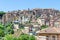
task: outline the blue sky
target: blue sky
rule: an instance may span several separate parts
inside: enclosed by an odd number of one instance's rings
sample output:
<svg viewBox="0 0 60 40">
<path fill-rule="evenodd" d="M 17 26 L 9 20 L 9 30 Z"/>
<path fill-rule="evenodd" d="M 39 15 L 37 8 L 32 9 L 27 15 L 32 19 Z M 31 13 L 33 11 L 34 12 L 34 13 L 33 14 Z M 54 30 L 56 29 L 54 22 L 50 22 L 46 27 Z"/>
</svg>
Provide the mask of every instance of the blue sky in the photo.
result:
<svg viewBox="0 0 60 40">
<path fill-rule="evenodd" d="M 52 8 L 60 10 L 60 0 L 0 0 L 0 11 L 9 11 L 16 10 L 21 9 L 19 10 L 26 9 L 31 8 L 29 9 L 36 8 Z"/>
</svg>

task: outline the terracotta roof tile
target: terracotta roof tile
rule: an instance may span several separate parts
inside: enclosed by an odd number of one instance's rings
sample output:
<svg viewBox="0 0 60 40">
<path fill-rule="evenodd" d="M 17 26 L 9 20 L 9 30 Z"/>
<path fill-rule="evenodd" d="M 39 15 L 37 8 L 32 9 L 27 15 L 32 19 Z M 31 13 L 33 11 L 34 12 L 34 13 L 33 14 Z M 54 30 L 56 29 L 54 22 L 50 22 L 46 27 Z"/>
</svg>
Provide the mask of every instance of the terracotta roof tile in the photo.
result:
<svg viewBox="0 0 60 40">
<path fill-rule="evenodd" d="M 44 29 L 39 32 L 40 33 L 60 33 L 60 28 L 54 27 L 50 27 L 45 29 Z"/>
</svg>

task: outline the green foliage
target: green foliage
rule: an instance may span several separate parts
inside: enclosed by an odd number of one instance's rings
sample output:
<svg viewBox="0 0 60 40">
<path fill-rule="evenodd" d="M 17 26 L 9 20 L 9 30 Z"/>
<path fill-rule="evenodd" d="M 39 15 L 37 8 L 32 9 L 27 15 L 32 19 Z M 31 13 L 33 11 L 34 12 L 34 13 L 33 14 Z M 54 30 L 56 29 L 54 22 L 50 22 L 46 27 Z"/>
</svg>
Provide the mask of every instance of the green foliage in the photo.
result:
<svg viewBox="0 0 60 40">
<path fill-rule="evenodd" d="M 30 19 L 29 22 L 30 23 L 31 23 Z"/>
<path fill-rule="evenodd" d="M 14 37 L 13 40 L 18 40 L 18 38 Z"/>
<path fill-rule="evenodd" d="M 6 34 L 13 34 L 14 32 L 14 30 L 12 28 L 12 24 L 10 23 L 6 25 L 6 26 L 0 23 L 0 37 L 2 37 Z"/>
<path fill-rule="evenodd" d="M 36 38 L 35 37 L 31 35 L 23 34 L 24 35 L 19 35 L 21 36 L 17 39 L 20 40 L 36 40 Z"/>
<path fill-rule="evenodd" d="M 5 35 L 4 40 L 13 40 L 13 37 L 10 33 L 9 35 Z"/>
<path fill-rule="evenodd" d="M 33 35 L 29 37 L 29 40 L 36 40 L 36 39 Z"/>
<path fill-rule="evenodd" d="M 5 34 L 4 40 L 18 40 L 18 38 L 12 36 L 12 34 L 7 34 L 6 36 Z"/>
<path fill-rule="evenodd" d="M 29 36 L 25 34 L 23 35 L 22 35 L 17 39 L 22 40 L 28 40 L 29 38 Z"/>
<path fill-rule="evenodd" d="M 24 29 L 24 25 L 23 24 L 19 24 L 20 28 L 19 26 L 20 29 Z"/>
<path fill-rule="evenodd" d="M 3 37 L 5 35 L 4 32 L 4 27 L 0 22 L 0 37 Z"/>
<path fill-rule="evenodd" d="M 9 34 L 13 34 L 14 33 L 13 29 L 12 29 L 9 27 L 6 28 Z"/>
<path fill-rule="evenodd" d="M 10 27 L 11 28 L 13 24 L 9 22 L 10 23 L 6 23 L 5 25 L 6 27 Z"/>
<path fill-rule="evenodd" d="M 47 28 L 49 26 L 45 25 L 43 25 L 42 24 L 41 29 Z"/>
<path fill-rule="evenodd" d="M 1 12 L 0 10 L 0 15 L 2 15 L 6 13 L 2 11 Z"/>
<path fill-rule="evenodd" d="M 10 33 L 10 35 L 5 35 L 4 40 L 36 40 L 36 38 L 35 37 L 31 35 L 25 34 L 20 35 L 20 37 L 16 38 L 17 37 L 13 37 Z"/>
<path fill-rule="evenodd" d="M 0 22 L 0 29 L 4 29 L 3 23 L 2 25 Z"/>
<path fill-rule="evenodd" d="M 18 38 L 12 36 L 11 34 L 7 34 L 6 36 L 5 34 L 4 40 L 18 40 Z"/>
<path fill-rule="evenodd" d="M 4 32 L 1 28 L 0 30 L 0 37 L 4 37 L 5 33 Z"/>
<path fill-rule="evenodd" d="M 36 40 L 35 37 L 27 34 L 21 34 L 18 38 L 12 37 L 14 36 L 10 35 L 14 33 L 12 26 L 12 23 L 10 23 L 6 25 L 5 26 L 1 24 L 0 25 L 0 37 L 4 37 L 4 40 Z M 24 28 L 24 25 L 20 24 L 20 26 Z"/>
<path fill-rule="evenodd" d="M 36 18 L 39 18 L 41 16 L 36 16 Z"/>
<path fill-rule="evenodd" d="M 14 32 L 14 30 L 12 28 L 12 24 L 10 23 L 6 25 L 6 26 L 0 23 L 0 37 L 2 37 L 6 35 L 7 34 L 13 34 Z"/>
<path fill-rule="evenodd" d="M 7 23 L 9 24 L 5 25 L 6 28 L 5 29 L 8 35 L 9 34 L 13 34 L 14 32 L 12 26 L 14 24 L 10 23 Z"/>
</svg>

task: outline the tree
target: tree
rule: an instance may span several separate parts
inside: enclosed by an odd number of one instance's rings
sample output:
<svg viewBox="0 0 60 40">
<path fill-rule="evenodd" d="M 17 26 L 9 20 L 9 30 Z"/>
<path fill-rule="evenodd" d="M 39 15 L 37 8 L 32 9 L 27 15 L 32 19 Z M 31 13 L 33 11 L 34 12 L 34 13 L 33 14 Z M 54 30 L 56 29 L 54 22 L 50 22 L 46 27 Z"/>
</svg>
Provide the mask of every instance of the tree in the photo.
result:
<svg viewBox="0 0 60 40">
<path fill-rule="evenodd" d="M 3 24 L 0 23 L 0 29 L 4 30 L 4 28 Z"/>
<path fill-rule="evenodd" d="M 22 29 L 24 29 L 24 25 L 23 24 L 19 24 L 19 28 Z"/>
<path fill-rule="evenodd" d="M 45 25 L 43 25 L 42 24 L 41 29 L 47 28 L 49 26 Z"/>
<path fill-rule="evenodd" d="M 14 32 L 13 28 L 12 27 L 13 24 L 12 23 L 8 23 L 5 27 L 6 33 L 9 34 L 13 34 Z"/>
<path fill-rule="evenodd" d="M 5 34 L 4 40 L 13 40 L 13 36 L 10 34 L 6 35 Z"/>
<path fill-rule="evenodd" d="M 2 17 L 5 13 L 6 12 L 0 11 L 0 15 L 1 19 Z"/>
<path fill-rule="evenodd" d="M 6 28 L 8 33 L 11 34 L 15 33 L 14 32 L 12 28 L 8 27 Z"/>
<path fill-rule="evenodd" d="M 7 34 L 9 35 L 5 35 L 4 40 L 36 40 L 36 38 L 35 37 L 31 35 L 25 34 L 19 35 L 21 36 L 17 38 L 12 36 L 11 34 Z"/>
<path fill-rule="evenodd" d="M 19 35 L 21 36 L 17 39 L 20 40 L 28 40 L 29 36 L 28 38 L 28 35 L 24 34 L 23 35 Z"/>
<path fill-rule="evenodd" d="M 4 27 L 1 23 L 0 26 L 0 37 L 3 37 L 5 35 L 4 31 Z"/>
<path fill-rule="evenodd" d="M 6 13 L 4 11 L 0 11 L 0 15 L 2 15 Z"/>
<path fill-rule="evenodd" d="M 0 29 L 0 37 L 4 37 L 5 33 L 4 34 L 4 30 Z"/>
<path fill-rule="evenodd" d="M 36 14 L 36 18 L 39 18 L 41 16 L 37 15 Z"/>
<path fill-rule="evenodd" d="M 29 40 L 36 40 L 36 39 L 32 34 L 29 38 Z"/>
<path fill-rule="evenodd" d="M 18 38 L 14 37 L 13 40 L 18 40 Z"/>
<path fill-rule="evenodd" d="M 11 34 L 7 34 L 6 36 L 5 34 L 4 40 L 17 40 L 19 39 L 15 37 Z"/>
<path fill-rule="evenodd" d="M 17 39 L 20 40 L 36 40 L 36 38 L 34 36 L 26 34 L 24 34 L 20 35 L 21 36 Z"/>
</svg>

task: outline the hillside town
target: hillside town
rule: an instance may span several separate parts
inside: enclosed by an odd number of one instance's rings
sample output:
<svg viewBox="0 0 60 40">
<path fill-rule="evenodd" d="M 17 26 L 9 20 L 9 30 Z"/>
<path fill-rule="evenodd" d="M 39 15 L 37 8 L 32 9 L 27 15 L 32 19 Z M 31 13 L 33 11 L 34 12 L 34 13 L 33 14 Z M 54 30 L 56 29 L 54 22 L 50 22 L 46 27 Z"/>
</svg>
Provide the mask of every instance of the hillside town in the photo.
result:
<svg viewBox="0 0 60 40">
<path fill-rule="evenodd" d="M 2 23 L 4 24 L 8 22 L 13 22 L 18 21 L 19 23 L 23 23 L 23 24 L 28 21 L 31 21 L 32 23 L 36 23 L 36 22 L 41 25 L 43 25 L 54 26 L 59 27 L 59 24 L 60 12 L 59 10 L 51 9 L 41 9 L 38 8 L 34 9 L 31 10 L 29 9 L 27 10 L 25 10 L 21 11 L 23 10 L 11 11 L 6 12 L 6 14 L 5 14 L 0 18 Z M 40 21 L 41 21 L 41 22 L 40 23 Z"/>
<path fill-rule="evenodd" d="M 13 25 L 11 26 L 14 32 L 13 35 L 14 37 L 18 37 L 22 34 L 24 33 L 25 34 L 34 35 L 36 38 L 36 40 L 60 40 L 60 11 L 59 10 L 51 9 L 39 9 L 41 8 L 29 9 L 29 8 L 26 10 L 16 10 L 5 12 L 5 14 L 0 14 L 0 23 L 4 25 L 5 26 L 9 23 L 11 23 Z"/>
</svg>

